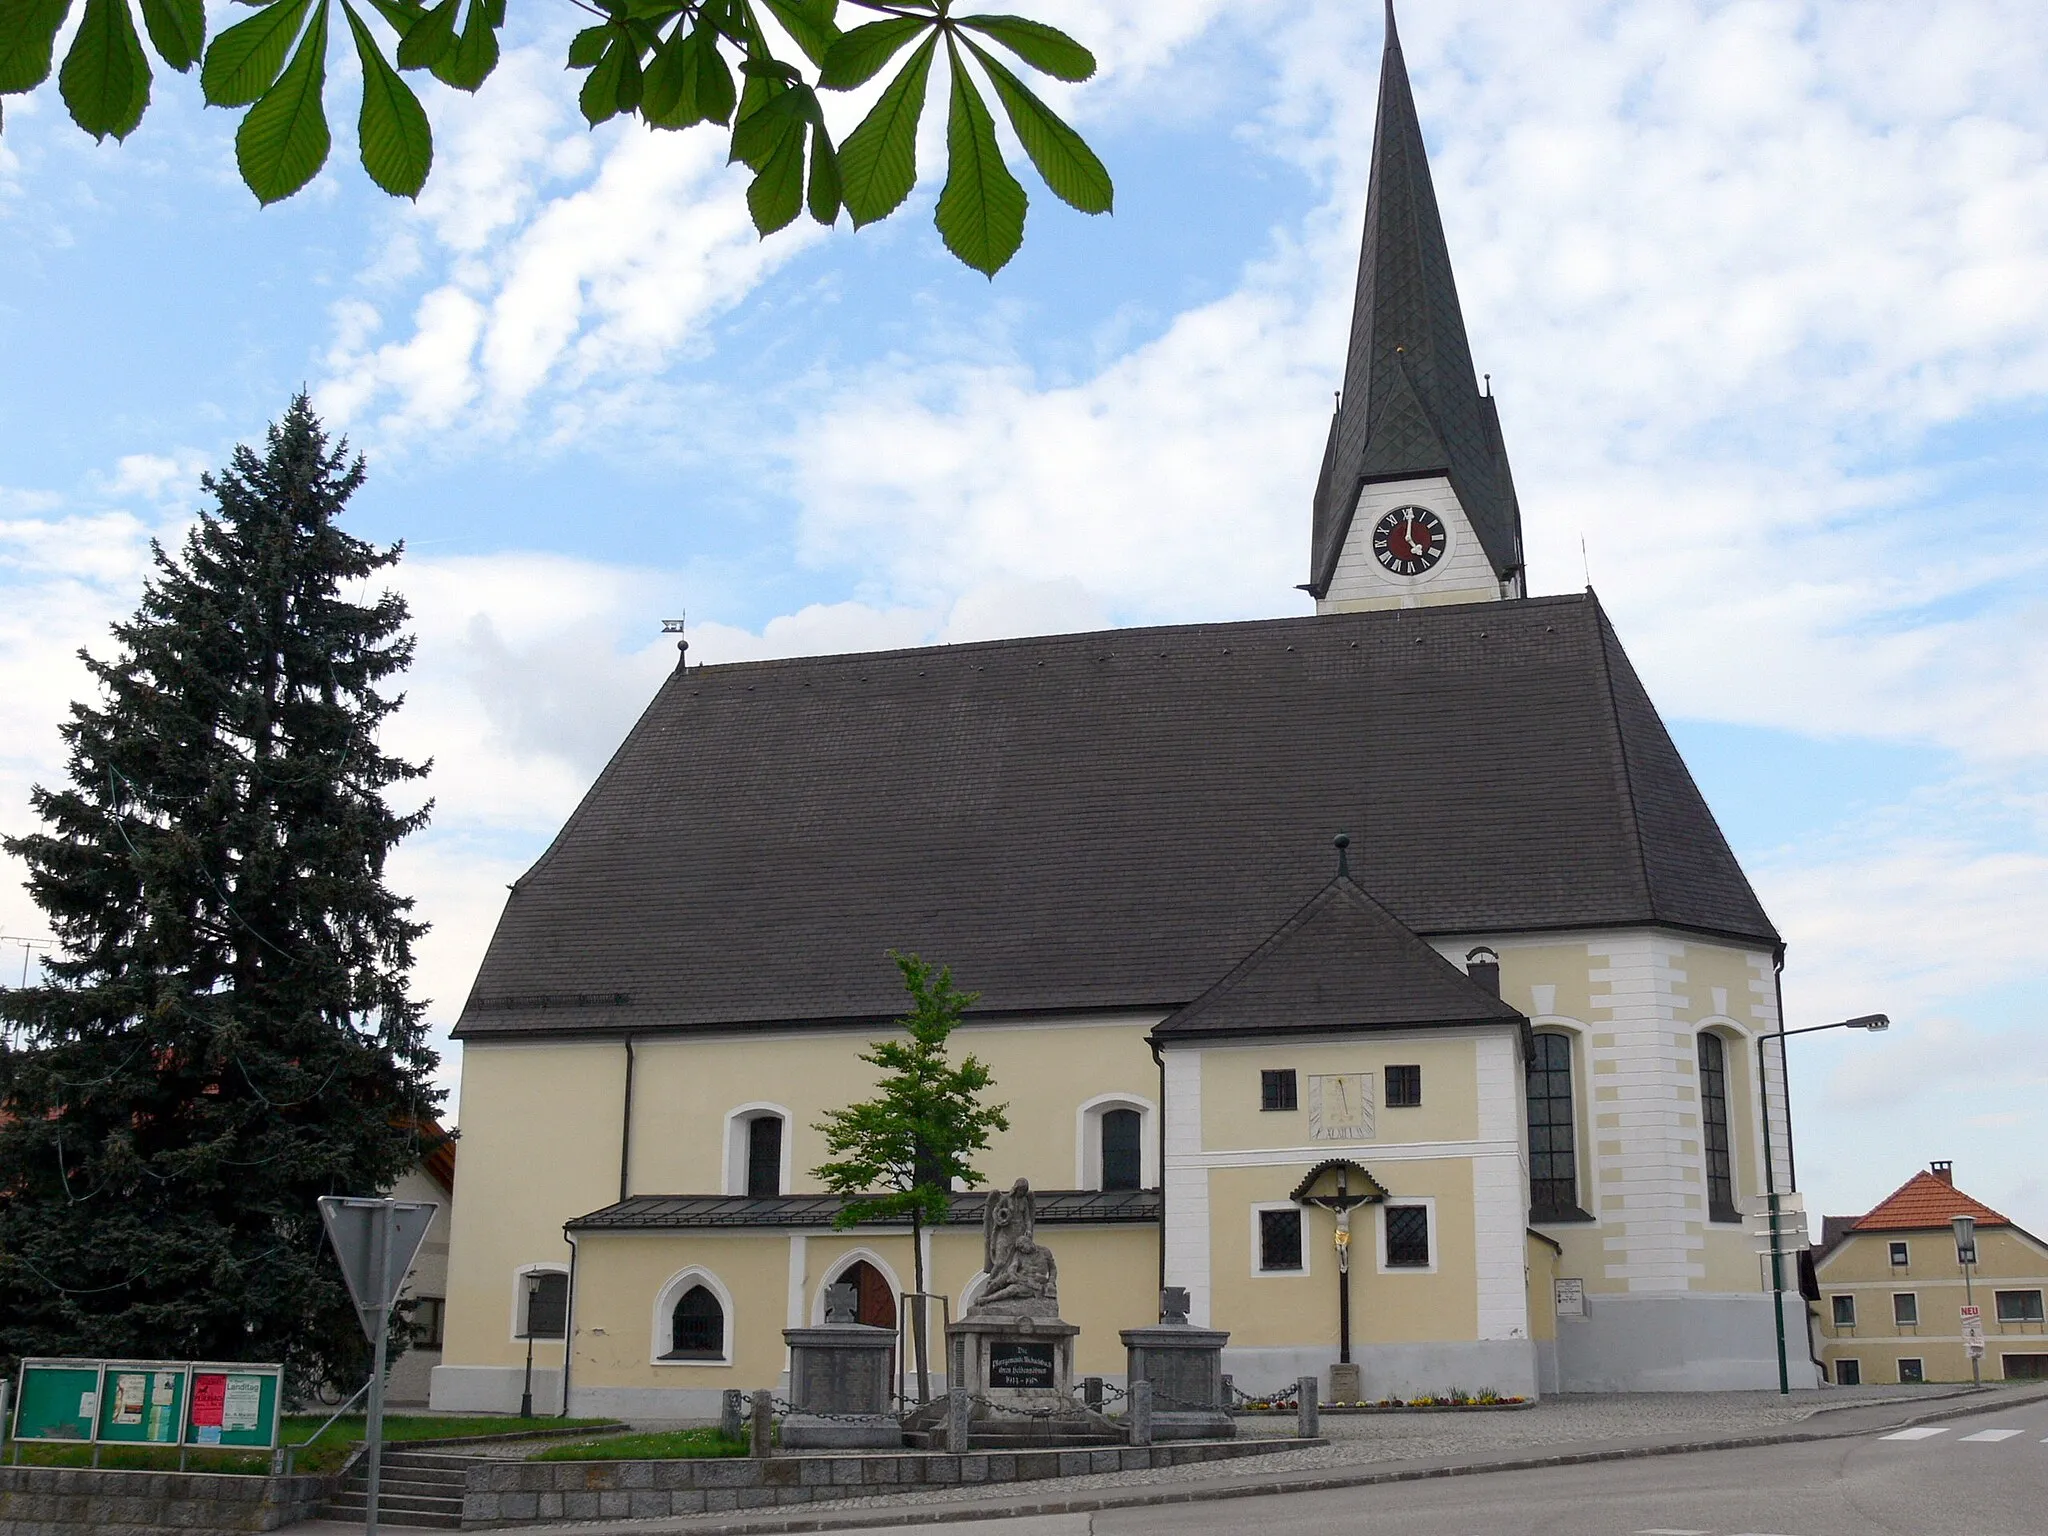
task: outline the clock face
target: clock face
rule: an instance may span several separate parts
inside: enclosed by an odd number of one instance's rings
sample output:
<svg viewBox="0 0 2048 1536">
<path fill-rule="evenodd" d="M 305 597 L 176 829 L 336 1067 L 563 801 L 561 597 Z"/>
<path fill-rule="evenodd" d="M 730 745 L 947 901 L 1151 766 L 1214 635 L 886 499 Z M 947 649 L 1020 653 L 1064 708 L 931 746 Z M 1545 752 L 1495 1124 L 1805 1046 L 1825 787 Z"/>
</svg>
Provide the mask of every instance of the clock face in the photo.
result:
<svg viewBox="0 0 2048 1536">
<path fill-rule="evenodd" d="M 1411 577 L 1426 573 L 1440 561 L 1447 546 L 1447 533 L 1442 520 L 1434 513 L 1422 507 L 1410 505 L 1397 508 L 1385 514 L 1374 529 L 1373 550 L 1382 567 L 1395 574 Z"/>
</svg>

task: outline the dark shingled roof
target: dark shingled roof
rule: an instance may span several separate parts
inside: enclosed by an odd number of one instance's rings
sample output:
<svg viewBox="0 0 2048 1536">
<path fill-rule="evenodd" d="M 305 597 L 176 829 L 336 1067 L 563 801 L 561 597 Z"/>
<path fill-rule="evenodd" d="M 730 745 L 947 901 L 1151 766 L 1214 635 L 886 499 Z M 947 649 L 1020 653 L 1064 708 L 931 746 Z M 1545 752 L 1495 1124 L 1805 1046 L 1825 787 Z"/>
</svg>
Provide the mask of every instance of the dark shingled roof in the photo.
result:
<svg viewBox="0 0 2048 1536">
<path fill-rule="evenodd" d="M 1497 574 L 1505 578 L 1521 567 L 1519 515 L 1493 401 L 1479 390 L 1412 93 L 1389 4 L 1364 231 L 1341 406 L 1332 421 L 1313 509 L 1310 592 L 1321 598 L 1332 580 L 1363 484 L 1441 474 L 1447 476 Z"/>
<path fill-rule="evenodd" d="M 1153 1033 L 1162 1038 L 1262 1035 L 1523 1022 L 1525 1016 L 1449 962 L 1345 875 L 1338 876 L 1211 989 L 1161 1022 Z"/>
<path fill-rule="evenodd" d="M 705 1195 L 638 1195 L 565 1223 L 565 1230 L 667 1230 L 683 1228 L 829 1228 L 849 1197 L 823 1194 L 799 1194 L 769 1197 Z M 1159 1190 L 1079 1191 L 1034 1190 L 1035 1220 L 1052 1225 L 1155 1224 L 1160 1220 L 1162 1204 Z M 945 1222 L 949 1226 L 981 1226 L 989 1191 L 953 1195 Z"/>
<path fill-rule="evenodd" d="M 1523 601 L 1143 629 L 679 670 L 671 676 L 554 843 L 511 894 L 457 1029 L 461 1037 L 888 1020 L 904 1005 L 891 947 L 947 962 L 986 1012 L 1175 1008 L 1199 996 L 1268 937 L 1329 878 L 1331 834 L 1349 831 L 1354 878 L 1403 924 L 1422 936 L 1657 924 L 1776 948 L 1775 935 L 1591 593 Z"/>
</svg>

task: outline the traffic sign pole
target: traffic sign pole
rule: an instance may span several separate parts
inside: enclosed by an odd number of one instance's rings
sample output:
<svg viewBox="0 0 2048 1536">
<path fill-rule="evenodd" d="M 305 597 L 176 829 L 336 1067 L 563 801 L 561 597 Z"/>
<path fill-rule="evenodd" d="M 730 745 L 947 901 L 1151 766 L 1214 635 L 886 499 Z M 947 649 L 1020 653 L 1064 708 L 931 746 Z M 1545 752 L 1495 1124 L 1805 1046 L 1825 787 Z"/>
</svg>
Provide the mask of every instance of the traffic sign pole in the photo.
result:
<svg viewBox="0 0 2048 1536">
<path fill-rule="evenodd" d="M 388 1307 L 379 1307 L 373 1316 L 369 1308 L 364 1309 L 364 1326 L 373 1329 L 373 1367 L 368 1396 L 365 1452 L 367 1465 L 366 1536 L 376 1536 L 378 1527 L 385 1376 L 388 1344 Z M 391 1208 L 388 1202 L 372 1217 L 370 1237 L 371 1274 L 381 1276 L 387 1273 L 391 1243 Z"/>
</svg>

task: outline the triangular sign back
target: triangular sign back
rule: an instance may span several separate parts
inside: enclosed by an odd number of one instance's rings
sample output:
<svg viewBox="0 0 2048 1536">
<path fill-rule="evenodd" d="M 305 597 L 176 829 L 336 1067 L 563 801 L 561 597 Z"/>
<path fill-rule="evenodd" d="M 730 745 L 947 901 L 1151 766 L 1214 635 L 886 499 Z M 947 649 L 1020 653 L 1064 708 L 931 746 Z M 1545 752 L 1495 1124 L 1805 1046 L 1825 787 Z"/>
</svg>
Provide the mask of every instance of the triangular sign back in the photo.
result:
<svg viewBox="0 0 2048 1536">
<path fill-rule="evenodd" d="M 329 1196 L 318 1200 L 321 1215 L 367 1338 L 374 1342 L 382 1329 L 438 1207 L 430 1203 Z"/>
</svg>

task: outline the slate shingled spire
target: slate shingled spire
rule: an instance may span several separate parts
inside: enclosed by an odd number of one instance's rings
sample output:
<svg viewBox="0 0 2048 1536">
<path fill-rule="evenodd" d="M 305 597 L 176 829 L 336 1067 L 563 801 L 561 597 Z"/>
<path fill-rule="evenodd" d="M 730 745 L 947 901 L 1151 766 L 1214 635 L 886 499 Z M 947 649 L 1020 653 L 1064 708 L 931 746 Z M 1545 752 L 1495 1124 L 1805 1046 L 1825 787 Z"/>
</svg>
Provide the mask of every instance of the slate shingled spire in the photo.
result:
<svg viewBox="0 0 2048 1536">
<path fill-rule="evenodd" d="M 1505 581 L 1521 568 L 1519 515 L 1492 400 L 1478 387 L 1392 7 L 1389 0 L 1364 235 L 1341 404 L 1334 416 L 1315 497 L 1309 591 L 1320 599 L 1333 576 L 1364 483 L 1446 474 L 1498 576 Z"/>
</svg>

